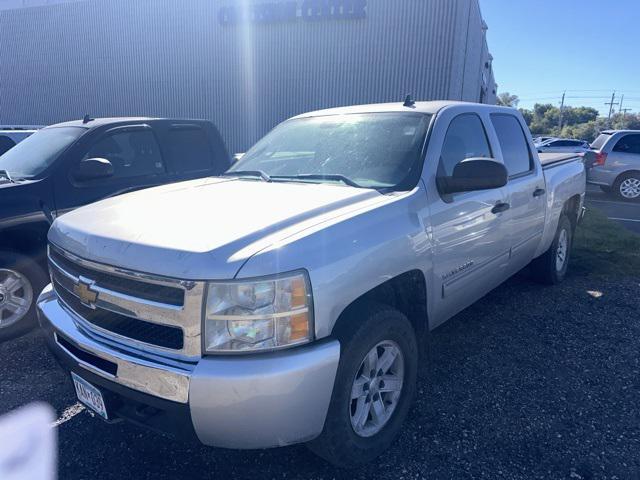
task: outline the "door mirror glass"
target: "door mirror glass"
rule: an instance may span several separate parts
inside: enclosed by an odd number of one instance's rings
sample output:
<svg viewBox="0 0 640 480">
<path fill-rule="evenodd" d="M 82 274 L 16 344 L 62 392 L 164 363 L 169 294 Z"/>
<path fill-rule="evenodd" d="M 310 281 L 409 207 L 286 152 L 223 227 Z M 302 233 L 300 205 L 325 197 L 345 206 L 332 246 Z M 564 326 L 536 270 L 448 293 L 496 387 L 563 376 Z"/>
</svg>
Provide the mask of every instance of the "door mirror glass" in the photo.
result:
<svg viewBox="0 0 640 480">
<path fill-rule="evenodd" d="M 437 179 L 438 188 L 442 194 L 446 194 L 500 188 L 506 185 L 508 180 L 508 173 L 506 168 L 503 164 L 492 159 L 484 158 L 468 158 L 458 163 L 455 167 L 451 176 L 444 176 Z"/>
<path fill-rule="evenodd" d="M 113 176 L 114 170 L 112 163 L 108 160 L 103 158 L 89 158 L 80 162 L 73 175 L 74 179 L 81 181 L 86 181 L 107 178 Z"/>
</svg>

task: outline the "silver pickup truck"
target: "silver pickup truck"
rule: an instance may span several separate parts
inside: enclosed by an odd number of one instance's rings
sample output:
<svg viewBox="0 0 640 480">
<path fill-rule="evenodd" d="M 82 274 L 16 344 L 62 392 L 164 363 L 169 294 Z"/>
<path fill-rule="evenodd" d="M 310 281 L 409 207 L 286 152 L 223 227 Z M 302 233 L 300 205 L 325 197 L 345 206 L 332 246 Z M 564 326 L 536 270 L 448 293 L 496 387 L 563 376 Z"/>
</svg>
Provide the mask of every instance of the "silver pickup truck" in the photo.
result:
<svg viewBox="0 0 640 480">
<path fill-rule="evenodd" d="M 223 448 L 254 449 L 308 442 L 312 450 L 340 467 L 364 463 L 382 452 L 399 432 L 415 393 L 419 366 L 429 332 L 529 264 L 535 277 L 547 283 L 561 282 L 567 270 L 574 229 L 582 214 L 586 170 L 579 157 L 568 155 L 539 158 L 523 119 L 517 110 L 469 102 L 409 102 L 341 108 L 305 114 L 283 122 L 246 153 L 225 175 L 160 187 L 105 200 L 59 217 L 49 231 L 49 259 L 52 282 L 38 300 L 39 318 L 51 349 L 73 378 L 79 399 L 108 421 L 126 420 Z"/>
</svg>

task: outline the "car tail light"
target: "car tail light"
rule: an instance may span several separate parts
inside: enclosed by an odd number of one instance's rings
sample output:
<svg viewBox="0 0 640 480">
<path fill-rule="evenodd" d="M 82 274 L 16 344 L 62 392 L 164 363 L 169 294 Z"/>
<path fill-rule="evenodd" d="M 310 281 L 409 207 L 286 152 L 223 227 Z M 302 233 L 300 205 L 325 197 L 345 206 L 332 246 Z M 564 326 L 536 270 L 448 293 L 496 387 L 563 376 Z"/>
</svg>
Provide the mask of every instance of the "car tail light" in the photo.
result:
<svg viewBox="0 0 640 480">
<path fill-rule="evenodd" d="M 597 152 L 595 158 L 593 165 L 594 166 L 602 166 L 606 163 L 607 153 L 601 152 Z"/>
</svg>

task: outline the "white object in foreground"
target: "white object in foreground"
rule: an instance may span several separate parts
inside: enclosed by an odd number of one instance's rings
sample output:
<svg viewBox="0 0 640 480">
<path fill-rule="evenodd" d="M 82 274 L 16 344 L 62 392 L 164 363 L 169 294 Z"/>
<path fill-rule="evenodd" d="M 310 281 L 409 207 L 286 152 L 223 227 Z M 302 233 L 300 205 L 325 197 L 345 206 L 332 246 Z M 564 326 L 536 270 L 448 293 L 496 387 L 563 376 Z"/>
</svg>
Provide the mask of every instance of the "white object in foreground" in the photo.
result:
<svg viewBox="0 0 640 480">
<path fill-rule="evenodd" d="M 53 480 L 57 477 L 56 472 L 56 447 L 57 441 L 56 430 L 50 427 L 55 420 L 54 411 L 47 404 L 32 404 L 0 418 L 0 472 L 0 478 L 4 480 Z"/>
</svg>

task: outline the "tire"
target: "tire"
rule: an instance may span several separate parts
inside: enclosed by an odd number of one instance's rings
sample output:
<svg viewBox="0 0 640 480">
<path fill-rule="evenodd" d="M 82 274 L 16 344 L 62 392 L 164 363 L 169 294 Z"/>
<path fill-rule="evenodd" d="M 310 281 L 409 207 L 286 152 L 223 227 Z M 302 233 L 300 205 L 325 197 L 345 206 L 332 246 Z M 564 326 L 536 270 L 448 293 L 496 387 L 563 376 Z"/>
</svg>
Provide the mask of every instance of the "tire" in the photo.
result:
<svg viewBox="0 0 640 480">
<path fill-rule="evenodd" d="M 531 267 L 534 279 L 538 282 L 551 285 L 559 283 L 565 279 L 569 263 L 574 230 L 573 225 L 566 214 L 562 214 L 559 220 L 558 227 L 553 242 L 547 251 L 532 262 Z"/>
<path fill-rule="evenodd" d="M 607 194 L 609 194 L 612 192 L 612 188 L 609 186 L 601 185 L 598 187 L 602 190 L 601 191 Z"/>
<path fill-rule="evenodd" d="M 40 292 L 48 282 L 48 277 L 39 265 L 28 257 L 12 252 L 0 252 L 0 342 L 2 342 L 21 336 L 37 325 L 35 303 Z M 25 301 L 27 305 L 22 305 Z"/>
<path fill-rule="evenodd" d="M 613 194 L 620 200 L 625 201 L 636 201 L 640 200 L 640 172 L 628 172 L 619 176 L 614 183 L 612 189 Z"/>
<path fill-rule="evenodd" d="M 407 415 L 415 394 L 419 352 L 414 329 L 406 317 L 398 311 L 385 305 L 372 303 L 360 308 L 348 318 L 344 328 L 336 334 L 341 344 L 341 357 L 334 385 L 333 393 L 323 431 L 320 436 L 307 445 L 313 452 L 337 467 L 348 468 L 361 465 L 374 459 L 390 446 L 398 434 Z M 371 373 L 365 373 L 374 362 L 379 371 L 375 372 L 373 382 L 366 383 L 366 377 L 371 379 Z M 364 415 L 372 405 L 376 405 L 377 418 L 383 419 L 377 424 L 372 412 Z M 352 390 L 357 383 L 361 394 L 356 400 L 352 399 Z M 385 360 L 393 357 L 394 348 L 399 353 L 389 368 Z M 379 375 L 386 367 L 387 373 Z M 376 352 L 374 357 L 370 356 L 372 351 Z"/>
</svg>

